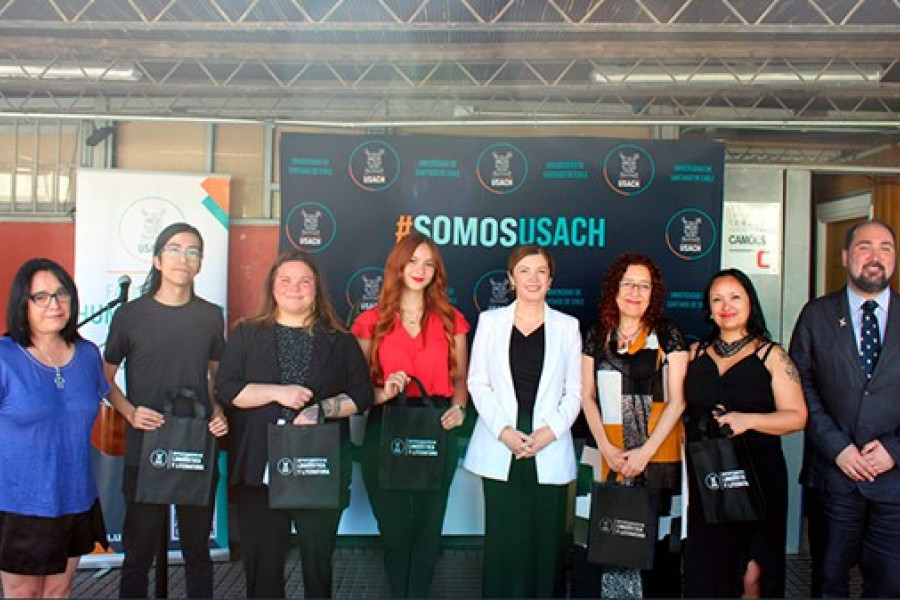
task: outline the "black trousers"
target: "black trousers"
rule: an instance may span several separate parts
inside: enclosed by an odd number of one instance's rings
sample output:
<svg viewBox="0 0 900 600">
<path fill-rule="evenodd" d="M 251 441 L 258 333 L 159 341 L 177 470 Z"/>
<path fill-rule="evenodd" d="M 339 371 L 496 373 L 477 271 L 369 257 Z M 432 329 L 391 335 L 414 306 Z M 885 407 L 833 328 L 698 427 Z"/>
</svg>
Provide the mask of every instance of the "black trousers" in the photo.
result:
<svg viewBox="0 0 900 600">
<path fill-rule="evenodd" d="M 392 598 L 429 598 L 435 568 L 440 552 L 441 535 L 451 482 L 458 463 L 457 436 L 452 432 L 448 435 L 446 459 L 444 463 L 444 476 L 441 489 L 428 492 L 381 490 L 378 478 L 379 461 L 378 457 L 380 422 L 374 421 L 370 412 L 370 419 L 367 429 L 362 464 L 365 485 L 378 526 L 384 553 L 384 562 Z"/>
<path fill-rule="evenodd" d="M 568 485 L 543 485 L 538 483 L 535 460 L 531 459 L 513 460 L 507 482 L 483 479 L 485 506 L 485 525 L 482 594 L 484 598 L 544 598 L 565 596 L 565 558 L 567 549 L 565 527 L 568 502 Z"/>
<path fill-rule="evenodd" d="M 810 597 L 815 598 L 822 598 L 823 566 L 824 547 L 826 540 L 826 526 L 821 497 L 821 493 L 809 487 L 804 487 L 804 503 L 806 507 L 807 523 L 807 531 L 811 564 Z"/>
<path fill-rule="evenodd" d="M 138 473 L 138 466 L 125 466 L 123 476 L 123 491 L 125 499 L 125 514 L 123 532 L 124 560 L 121 574 L 119 595 L 123 598 L 148 598 L 149 570 L 154 561 L 161 538 L 168 535 L 164 527 L 169 509 L 168 505 L 140 503 L 135 501 Z M 210 556 L 209 543 L 214 507 L 213 498 L 215 487 L 215 479 L 210 494 L 209 506 L 176 505 L 180 543 L 185 564 L 186 590 L 187 596 L 193 598 L 211 598 L 213 593 L 213 566 Z"/>
<path fill-rule="evenodd" d="M 858 563 L 862 578 L 862 598 L 900 598 L 900 549 L 897 542 L 900 537 L 900 503 L 871 501 L 856 489 L 846 495 L 815 490 L 816 502 L 824 527 L 824 541 L 820 555 L 822 563 L 819 572 L 822 578 L 822 597 L 844 598 L 849 597 L 849 572 Z"/>
<path fill-rule="evenodd" d="M 289 549 L 291 520 L 295 523 L 298 534 L 305 598 L 332 598 L 332 560 L 342 509 L 329 509 L 286 511 L 268 508 L 268 487 L 238 485 L 234 487 L 236 514 L 247 586 L 247 596 L 251 598 L 285 598 L 284 574 L 286 557 Z"/>
</svg>

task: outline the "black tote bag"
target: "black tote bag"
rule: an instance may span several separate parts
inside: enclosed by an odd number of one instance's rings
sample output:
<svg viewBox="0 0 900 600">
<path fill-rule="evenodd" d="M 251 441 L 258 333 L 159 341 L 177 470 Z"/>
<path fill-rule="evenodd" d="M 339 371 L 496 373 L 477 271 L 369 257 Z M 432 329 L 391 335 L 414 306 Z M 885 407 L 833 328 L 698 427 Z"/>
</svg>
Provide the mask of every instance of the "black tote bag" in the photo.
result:
<svg viewBox="0 0 900 600">
<path fill-rule="evenodd" d="M 716 422 L 704 414 L 700 428 L 702 439 L 688 442 L 687 448 L 706 523 L 714 524 L 761 521 L 764 510 L 764 501 L 751 459 L 746 452 L 743 438 L 712 437 L 709 433 L 709 422 Z"/>
<path fill-rule="evenodd" d="M 441 418 L 447 407 L 448 399 L 441 397 L 430 397 L 418 378 L 410 377 L 423 394 L 421 405 L 410 405 L 404 391 L 383 408 L 379 454 L 379 487 L 386 490 L 435 491 L 441 489 L 445 474 L 448 445 L 448 436 L 441 423 Z"/>
<path fill-rule="evenodd" d="M 211 488 L 215 474 L 216 446 L 215 438 L 209 433 L 205 406 L 197 400 L 192 389 L 171 390 L 164 404 L 164 424 L 155 430 L 144 432 L 135 501 L 145 503 L 208 506 L 211 501 Z M 194 408 L 194 416 L 190 417 L 174 415 L 174 403 L 188 401 Z"/>
<path fill-rule="evenodd" d="M 292 421 L 298 413 L 284 408 L 281 420 L 268 424 L 268 471 L 269 507 L 275 509 L 335 509 L 340 507 L 341 454 L 339 424 L 325 421 L 321 407 L 319 407 L 317 425 L 293 426 Z"/>
<path fill-rule="evenodd" d="M 587 560 L 594 564 L 643 570 L 652 568 L 658 529 L 658 490 L 646 485 L 623 485 L 615 482 L 616 473 L 610 470 L 605 482 L 595 482 L 592 491 Z"/>
</svg>

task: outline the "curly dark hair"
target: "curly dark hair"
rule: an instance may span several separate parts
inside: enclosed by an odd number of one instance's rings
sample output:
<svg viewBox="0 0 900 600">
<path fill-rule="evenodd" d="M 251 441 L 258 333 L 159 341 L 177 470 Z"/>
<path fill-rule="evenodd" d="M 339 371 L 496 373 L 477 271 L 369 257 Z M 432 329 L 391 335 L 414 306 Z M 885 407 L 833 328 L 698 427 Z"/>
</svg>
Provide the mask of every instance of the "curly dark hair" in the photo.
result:
<svg viewBox="0 0 900 600">
<path fill-rule="evenodd" d="M 601 295 L 598 304 L 598 339 L 603 340 L 619 326 L 619 311 L 616 301 L 622 279 L 629 266 L 636 265 L 644 266 L 650 273 L 652 289 L 649 304 L 642 320 L 643 324 L 648 326 L 653 331 L 662 331 L 666 323 L 664 312 L 665 285 L 659 268 L 650 257 L 638 253 L 626 252 L 619 256 L 608 268 L 601 282 Z"/>
<path fill-rule="evenodd" d="M 712 317 L 710 301 L 710 292 L 713 285 L 717 280 L 728 277 L 734 278 L 741 286 L 747 294 L 750 302 L 750 312 L 746 328 L 748 333 L 764 341 L 770 341 L 771 338 L 756 290 L 748 276 L 741 270 L 734 268 L 722 269 L 711 277 L 704 291 L 702 312 L 704 319 L 709 323 L 709 329 L 707 335 L 704 339 L 704 344 L 710 344 L 720 336 L 720 329 Z"/>
</svg>

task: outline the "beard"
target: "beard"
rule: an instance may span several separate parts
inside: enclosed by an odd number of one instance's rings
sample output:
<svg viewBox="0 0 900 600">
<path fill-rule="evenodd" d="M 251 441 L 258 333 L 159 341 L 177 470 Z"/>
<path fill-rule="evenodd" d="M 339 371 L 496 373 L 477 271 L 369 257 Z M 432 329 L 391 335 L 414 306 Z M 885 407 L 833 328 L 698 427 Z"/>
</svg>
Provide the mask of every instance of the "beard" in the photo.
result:
<svg viewBox="0 0 900 600">
<path fill-rule="evenodd" d="M 879 293 L 888 287 L 889 283 L 889 277 L 884 266 L 879 262 L 873 262 L 864 264 L 858 275 L 849 274 L 849 279 L 854 286 L 865 293 Z M 866 271 L 871 267 L 879 267 L 881 271 L 879 274 L 867 276 Z"/>
</svg>

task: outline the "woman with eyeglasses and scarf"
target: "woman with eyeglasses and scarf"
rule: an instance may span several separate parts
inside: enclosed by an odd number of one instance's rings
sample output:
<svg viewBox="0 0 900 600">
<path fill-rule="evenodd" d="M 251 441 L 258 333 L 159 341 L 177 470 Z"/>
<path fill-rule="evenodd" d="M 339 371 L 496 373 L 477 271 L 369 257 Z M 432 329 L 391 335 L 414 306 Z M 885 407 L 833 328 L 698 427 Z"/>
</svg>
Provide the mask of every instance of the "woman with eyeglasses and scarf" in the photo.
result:
<svg viewBox="0 0 900 600">
<path fill-rule="evenodd" d="M 679 419 L 684 408 L 683 381 L 688 361 L 687 345 L 679 329 L 667 321 L 663 312 L 665 290 L 659 268 L 649 257 L 627 252 L 614 261 L 603 278 L 598 320 L 585 336 L 582 361 L 583 409 L 591 434 L 583 451 L 582 462 L 593 466 L 595 481 L 603 481 L 611 468 L 625 485 L 649 485 L 659 490 L 661 525 L 665 534 L 655 548 L 653 569 L 642 573 L 604 570 L 603 585 L 606 594 L 652 597 L 679 597 L 681 588 L 680 555 L 671 551 L 670 536 L 680 539 L 680 522 L 673 519 L 680 516 L 682 426 Z"/>
</svg>

